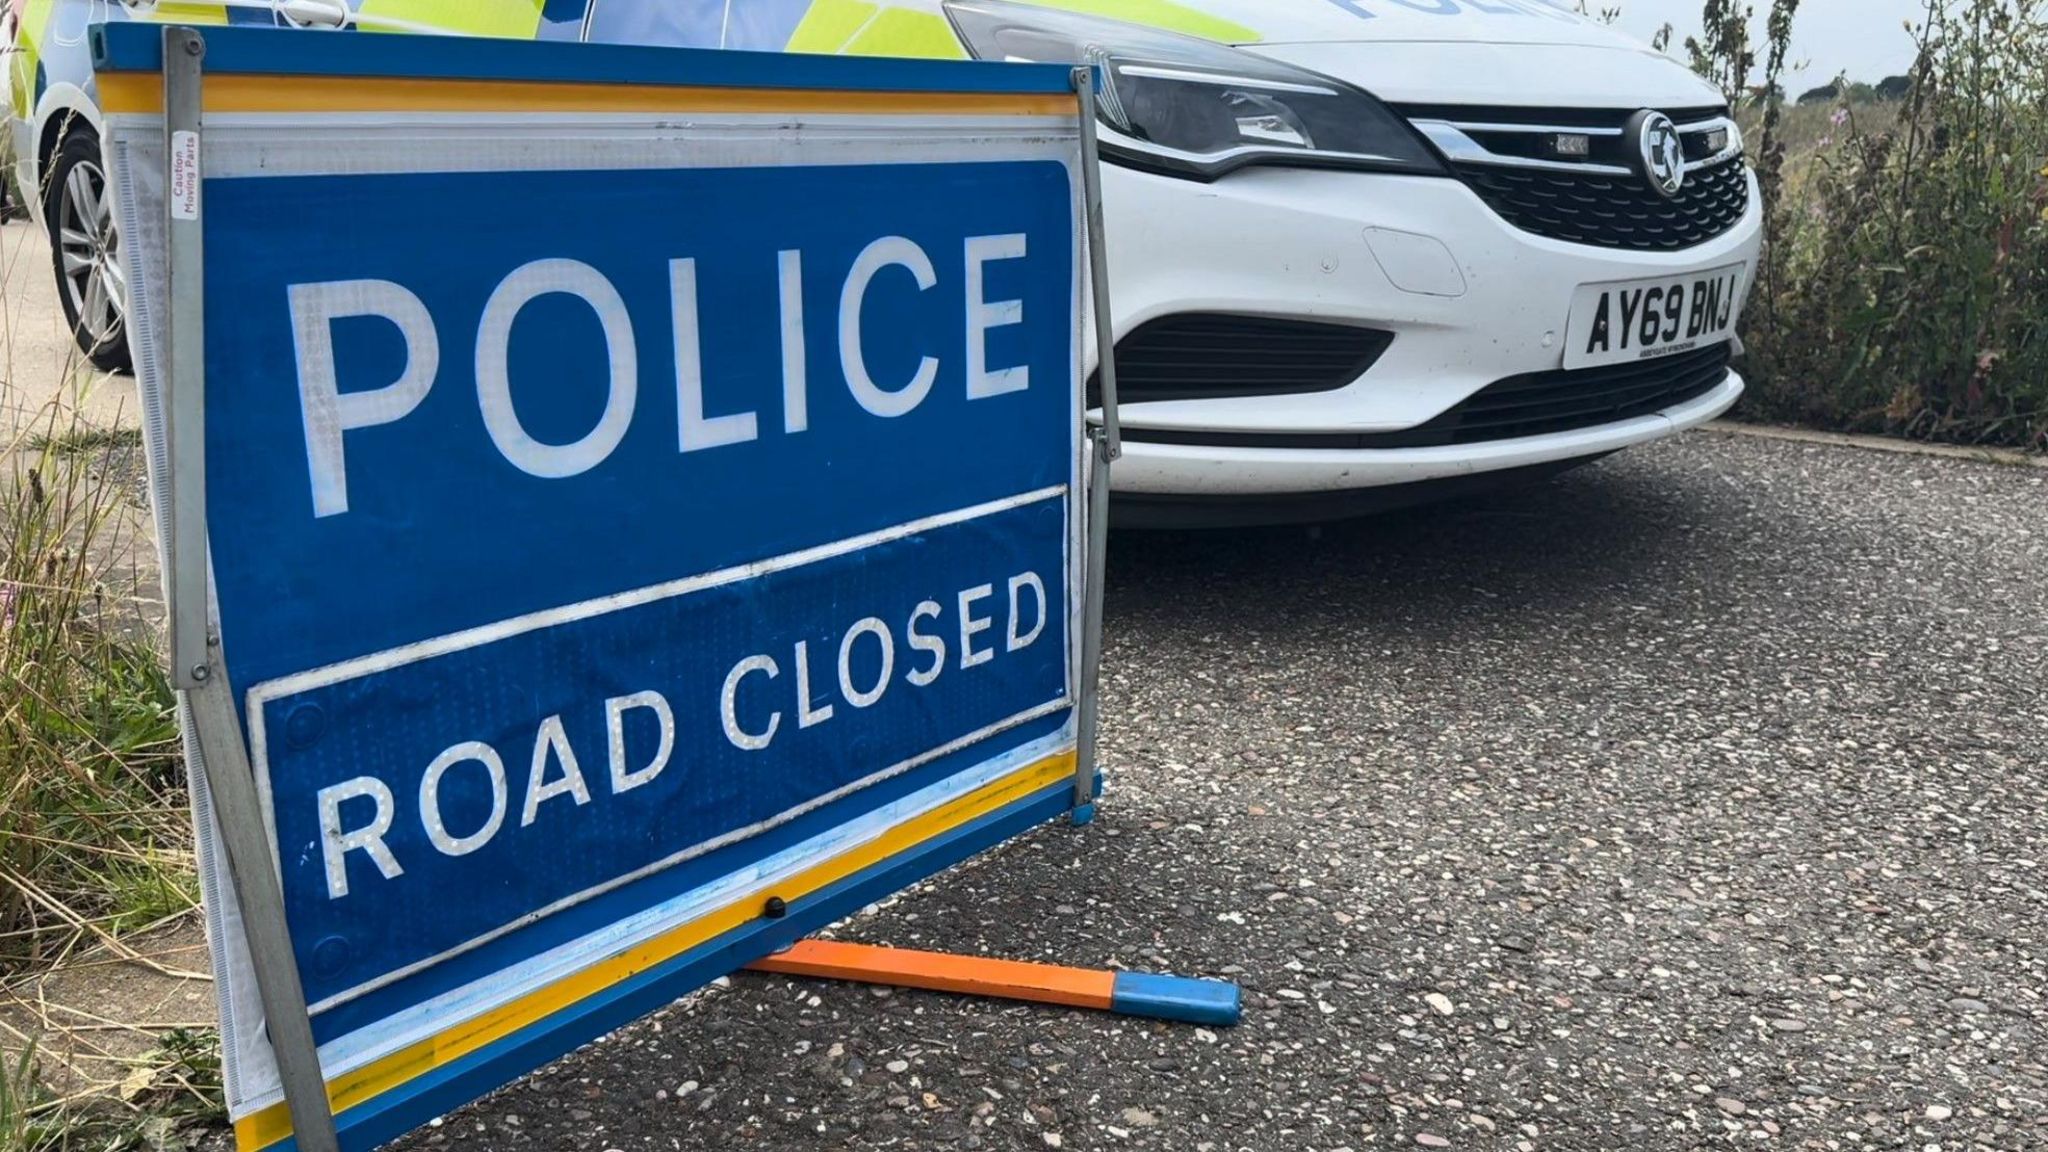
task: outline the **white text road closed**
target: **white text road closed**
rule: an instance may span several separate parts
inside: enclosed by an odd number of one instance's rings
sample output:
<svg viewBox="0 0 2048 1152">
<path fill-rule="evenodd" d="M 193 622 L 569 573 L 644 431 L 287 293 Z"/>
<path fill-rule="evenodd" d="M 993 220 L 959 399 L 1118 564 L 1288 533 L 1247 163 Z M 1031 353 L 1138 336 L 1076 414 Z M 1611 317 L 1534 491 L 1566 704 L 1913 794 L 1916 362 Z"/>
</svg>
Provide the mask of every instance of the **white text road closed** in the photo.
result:
<svg viewBox="0 0 2048 1152">
<path fill-rule="evenodd" d="M 1029 570 L 919 602 L 892 622 L 873 614 L 829 630 L 801 620 L 773 649 L 735 659 L 720 680 L 716 652 L 647 672 L 647 686 L 617 695 L 570 700 L 573 684 L 546 695 L 567 702 L 526 727 L 511 718 L 464 717 L 414 749 L 389 755 L 361 747 L 346 736 L 367 726 L 349 715 L 351 691 L 265 689 L 263 770 L 274 776 L 331 763 L 374 769 L 316 788 L 308 812 L 280 819 L 280 829 L 310 828 L 332 902 L 355 895 L 382 913 L 407 902 L 374 887 L 406 877 L 423 899 L 443 886 L 441 858 L 485 853 L 484 867 L 540 853 L 587 821 L 613 829 L 704 820 L 701 842 L 786 815 L 753 794 L 710 802 L 699 794 L 708 778 L 745 778 L 755 762 L 734 750 L 776 763 L 778 744 L 814 757 L 825 736 L 881 748 L 897 740 L 905 760 L 936 738 L 918 730 L 917 719 L 951 700 L 1023 679 L 1045 703 L 1063 698 L 1064 628 L 1051 614 L 1045 575 Z M 710 589 L 664 598 L 533 641 L 536 650 L 579 642 L 582 629 L 696 627 L 719 601 Z M 748 592 L 753 603 L 828 584 L 838 565 L 828 559 L 768 578 Z M 544 904 L 639 868 L 585 858 L 562 867 L 564 889 Z M 464 648 L 416 665 L 422 678 L 460 677 L 503 653 Z M 990 525 L 969 523 L 928 535 L 917 552 L 986 538 Z M 300 749 L 276 750 L 266 740 L 272 716 L 290 730 L 298 716 Z M 1050 496 L 991 517 L 1058 517 L 1065 510 Z M 321 752 L 328 732 L 307 733 L 309 709 L 340 738 Z M 431 955 L 434 936 L 453 927 L 436 924 L 419 944 Z M 988 725 L 977 715 L 962 722 L 970 733 Z M 917 696 L 890 706 L 891 693 Z M 662 785 L 672 771 L 680 788 Z"/>
</svg>

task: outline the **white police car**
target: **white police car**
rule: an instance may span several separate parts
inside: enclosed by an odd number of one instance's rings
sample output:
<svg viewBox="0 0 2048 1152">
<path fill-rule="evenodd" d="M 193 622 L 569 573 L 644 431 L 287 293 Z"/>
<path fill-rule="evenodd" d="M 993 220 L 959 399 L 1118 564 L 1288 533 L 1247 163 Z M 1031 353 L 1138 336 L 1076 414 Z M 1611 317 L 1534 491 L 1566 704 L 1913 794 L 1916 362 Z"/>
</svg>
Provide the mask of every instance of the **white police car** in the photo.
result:
<svg viewBox="0 0 2048 1152">
<path fill-rule="evenodd" d="M 1738 131 L 1717 91 L 1676 63 L 1572 11 L 1566 0 L 484 0 L 331 0 L 336 25 L 422 30 L 462 12 L 460 31 L 536 38 L 781 51 L 1090 62 L 1102 65 L 1106 203 L 1126 455 L 1114 474 L 1125 522 L 1250 521 L 1337 515 L 1552 472 L 1701 423 L 1729 408 L 1744 387 L 1730 366 L 1734 329 L 1761 248 L 1761 208 Z M 15 79 L 19 175 L 61 217 L 70 180 L 38 185 L 44 166 L 85 163 L 88 150 L 56 145 L 57 114 L 93 128 L 88 69 L 56 34 L 71 7 L 121 18 L 173 19 L 168 7 L 28 0 Z M 230 20 L 286 20 L 313 0 L 222 4 Z M 115 237 L 85 229 L 73 269 L 106 268 Z M 125 352 L 102 323 L 80 340 Z"/>
<path fill-rule="evenodd" d="M 1717 91 L 1674 62 L 1546 0 L 1202 0 L 1185 6 L 1244 30 L 1198 38 L 995 0 L 958 0 L 945 6 L 968 49 L 982 58 L 1089 59 L 1105 66 L 1105 188 L 1126 454 L 1114 475 L 1128 518 L 1168 522 L 1324 517 L 1557 470 L 1712 419 L 1738 399 L 1744 383 L 1729 367 L 1734 329 L 1761 243 L 1761 209 L 1737 129 Z M 1151 5 L 1087 5 L 1133 13 Z"/>
</svg>

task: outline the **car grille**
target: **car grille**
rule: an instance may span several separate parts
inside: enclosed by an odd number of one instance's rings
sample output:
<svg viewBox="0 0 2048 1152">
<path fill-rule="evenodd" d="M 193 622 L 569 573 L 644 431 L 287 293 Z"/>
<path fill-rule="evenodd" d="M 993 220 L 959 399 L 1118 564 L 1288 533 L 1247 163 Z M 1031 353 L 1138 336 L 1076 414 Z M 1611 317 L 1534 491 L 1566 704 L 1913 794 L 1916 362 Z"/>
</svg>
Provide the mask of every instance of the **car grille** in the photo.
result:
<svg viewBox="0 0 2048 1152">
<path fill-rule="evenodd" d="M 1661 196 L 1642 177 L 1588 174 L 1472 163 L 1454 165 L 1456 172 L 1494 211 L 1519 229 L 1554 239 L 1615 249 L 1677 251 L 1726 234 L 1743 216 L 1750 200 L 1745 162 L 1739 157 L 1691 172 L 1683 188 L 1672 198 Z"/>
<path fill-rule="evenodd" d="M 1541 435 L 1593 427 L 1656 412 L 1705 395 L 1726 380 L 1730 356 L 1729 344 L 1723 343 L 1704 349 L 1646 361 L 1573 371 L 1557 370 L 1510 377 L 1493 383 L 1429 423 L 1393 436 L 1406 439 L 1406 446 L 1476 443 Z"/>
<path fill-rule="evenodd" d="M 1228 433 L 1124 428 L 1126 440 L 1216 446 L 1287 448 L 1390 449 L 1474 444 L 1579 430 L 1651 414 L 1705 395 L 1728 379 L 1731 352 L 1725 342 L 1708 348 L 1645 361 L 1573 371 L 1557 370 L 1514 376 L 1490 384 L 1426 424 L 1402 431 L 1375 433 Z"/>
<path fill-rule="evenodd" d="M 1121 403 L 1305 393 L 1338 389 L 1353 383 L 1382 355 L 1393 339 L 1391 333 L 1374 329 L 1297 320 L 1214 313 L 1184 313 L 1147 321 L 1121 339 L 1115 349 L 1119 398 Z M 1087 398 L 1091 408 L 1099 403 L 1099 380 L 1091 375 Z"/>
</svg>

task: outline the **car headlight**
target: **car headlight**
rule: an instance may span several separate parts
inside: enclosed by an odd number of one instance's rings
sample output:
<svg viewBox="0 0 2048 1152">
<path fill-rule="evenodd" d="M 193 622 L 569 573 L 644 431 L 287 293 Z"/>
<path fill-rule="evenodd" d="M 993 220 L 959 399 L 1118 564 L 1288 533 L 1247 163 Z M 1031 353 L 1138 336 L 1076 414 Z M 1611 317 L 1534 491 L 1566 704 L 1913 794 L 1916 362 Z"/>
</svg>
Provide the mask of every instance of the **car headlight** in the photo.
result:
<svg viewBox="0 0 2048 1152">
<path fill-rule="evenodd" d="M 1330 78 L 1197 38 L 1005 0 L 947 0 L 944 6 L 967 49 L 978 59 L 1097 65 L 1104 79 L 1098 98 L 1104 156 L 1130 165 L 1206 180 L 1247 164 L 1337 167 L 1436 175 L 1446 171 L 1428 144 L 1405 122 L 1368 93 Z"/>
</svg>

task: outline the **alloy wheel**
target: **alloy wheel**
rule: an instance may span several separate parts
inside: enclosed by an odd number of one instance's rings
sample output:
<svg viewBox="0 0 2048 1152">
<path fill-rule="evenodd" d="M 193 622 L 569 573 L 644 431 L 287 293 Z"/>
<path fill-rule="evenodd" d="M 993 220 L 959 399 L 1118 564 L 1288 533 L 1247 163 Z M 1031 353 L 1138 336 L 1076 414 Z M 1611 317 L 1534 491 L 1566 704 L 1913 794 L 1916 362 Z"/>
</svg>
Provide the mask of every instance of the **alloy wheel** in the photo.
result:
<svg viewBox="0 0 2048 1152">
<path fill-rule="evenodd" d="M 56 236 L 61 258 L 61 280 L 82 334 L 96 347 L 120 338 L 126 310 L 126 286 L 104 173 L 96 162 L 81 160 L 72 165 L 59 198 Z"/>
</svg>

